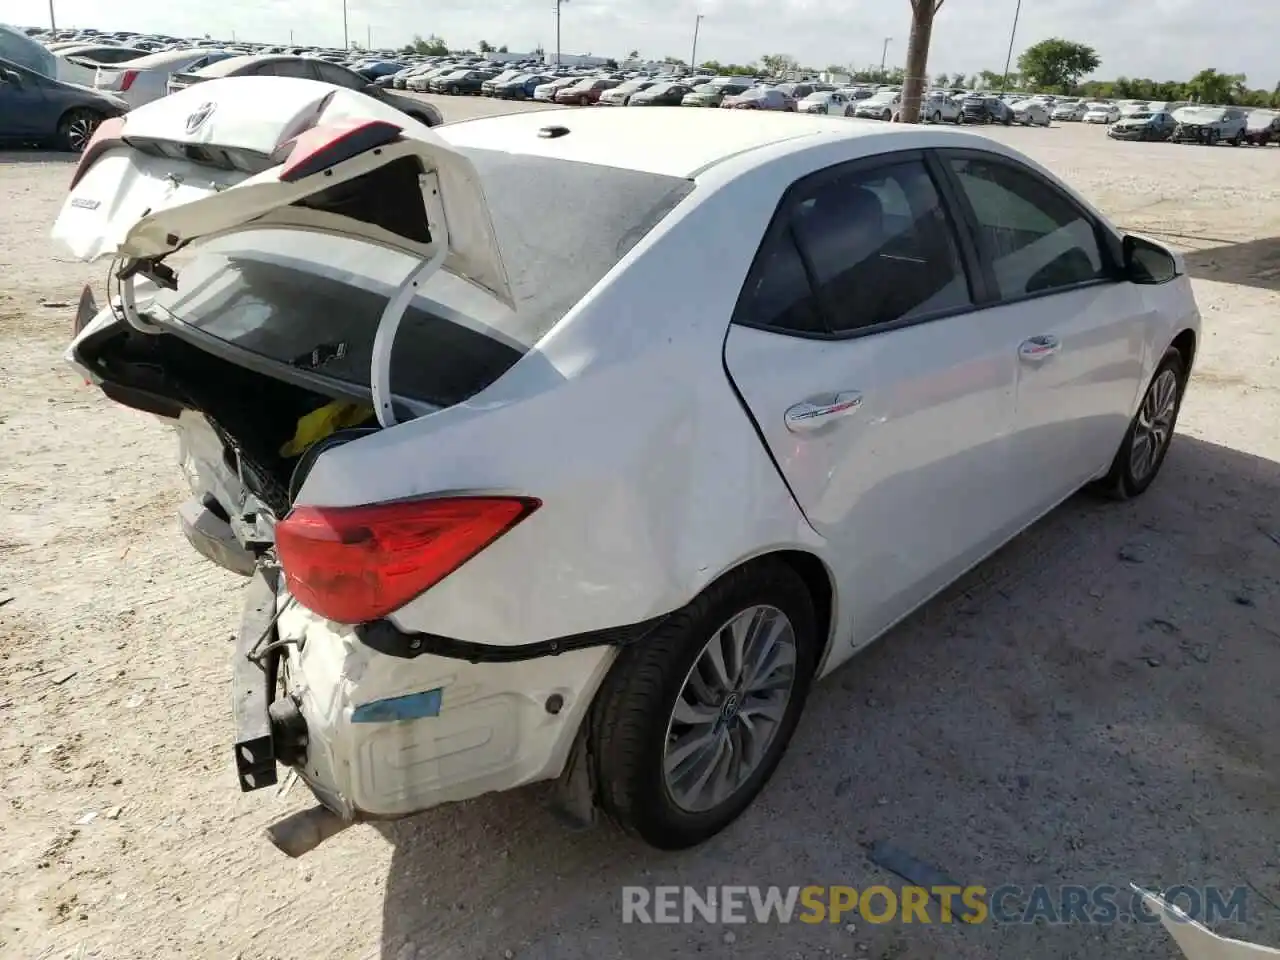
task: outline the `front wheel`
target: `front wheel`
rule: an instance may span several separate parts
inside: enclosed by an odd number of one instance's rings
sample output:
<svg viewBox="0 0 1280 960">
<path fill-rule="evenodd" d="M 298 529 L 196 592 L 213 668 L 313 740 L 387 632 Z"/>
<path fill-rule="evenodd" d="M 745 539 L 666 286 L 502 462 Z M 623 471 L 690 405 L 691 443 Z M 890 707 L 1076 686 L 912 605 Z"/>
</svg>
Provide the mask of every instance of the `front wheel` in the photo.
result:
<svg viewBox="0 0 1280 960">
<path fill-rule="evenodd" d="M 92 111 L 83 109 L 71 110 L 60 120 L 57 130 L 57 144 L 60 149 L 79 154 L 85 149 L 103 118 Z"/>
<path fill-rule="evenodd" d="M 447 90 L 448 94 L 455 96 L 459 95 L 459 87 L 456 85 L 450 85 Z"/>
<path fill-rule="evenodd" d="M 936 124 L 941 123 L 942 119 L 942 115 L 940 111 L 935 111 L 930 118 L 930 122 Z"/>
<path fill-rule="evenodd" d="M 590 749 L 601 807 L 621 826 L 657 848 L 672 850 L 695 846 L 720 832 L 744 811 L 772 775 L 792 735 L 808 694 L 820 649 L 812 600 L 804 582 L 786 562 L 766 557 L 722 577 L 640 643 L 623 648 L 597 696 L 589 722 Z"/>
<path fill-rule="evenodd" d="M 1122 441 L 1107 475 L 1091 487 L 1095 492 L 1121 500 L 1138 496 L 1147 490 L 1158 474 L 1171 443 L 1187 379 L 1186 365 L 1180 352 L 1171 346 L 1166 351 L 1150 383 L 1139 408 Z"/>
</svg>

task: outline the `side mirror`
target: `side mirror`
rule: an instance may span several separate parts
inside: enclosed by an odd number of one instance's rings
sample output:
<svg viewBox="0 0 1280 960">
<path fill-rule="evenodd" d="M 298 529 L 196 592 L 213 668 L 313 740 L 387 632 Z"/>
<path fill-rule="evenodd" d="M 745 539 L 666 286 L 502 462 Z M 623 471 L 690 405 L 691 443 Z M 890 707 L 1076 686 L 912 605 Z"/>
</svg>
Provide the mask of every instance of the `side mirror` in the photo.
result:
<svg viewBox="0 0 1280 960">
<path fill-rule="evenodd" d="M 1123 255 L 1126 278 L 1132 283 L 1151 285 L 1167 283 L 1175 278 L 1179 273 L 1177 259 L 1170 251 L 1151 241 L 1132 235 L 1125 235 L 1123 242 Z"/>
<path fill-rule="evenodd" d="M 367 83 L 364 88 L 364 93 L 372 95 L 377 95 L 381 89 L 376 83 Z"/>
<path fill-rule="evenodd" d="M 21 76 L 14 70 L 4 69 L 0 71 L 0 82 L 8 83 L 20 88 L 24 85 Z"/>
</svg>

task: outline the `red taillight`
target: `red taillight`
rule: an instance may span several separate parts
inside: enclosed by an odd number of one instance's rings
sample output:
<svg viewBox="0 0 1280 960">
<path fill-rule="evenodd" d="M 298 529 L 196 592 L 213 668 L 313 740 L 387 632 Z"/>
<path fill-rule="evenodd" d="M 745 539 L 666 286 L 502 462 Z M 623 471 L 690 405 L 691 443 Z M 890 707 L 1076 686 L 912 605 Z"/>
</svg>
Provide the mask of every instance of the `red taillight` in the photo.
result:
<svg viewBox="0 0 1280 960">
<path fill-rule="evenodd" d="M 449 575 L 539 507 L 541 502 L 532 498 L 495 496 L 426 499 L 353 507 L 296 506 L 275 528 L 276 547 L 289 590 L 299 603 L 323 617 L 340 623 L 355 624 L 376 620 L 396 610 Z"/>
<path fill-rule="evenodd" d="M 89 142 L 83 150 L 68 189 L 72 191 L 80 180 L 100 155 L 113 146 L 121 142 L 125 123 L 125 117 L 115 117 L 103 121 L 98 125 Z"/>
<path fill-rule="evenodd" d="M 123 92 L 129 90 L 136 79 L 138 75 L 138 71 L 134 70 L 124 70 L 120 76 L 120 83 L 119 90 Z"/>
</svg>

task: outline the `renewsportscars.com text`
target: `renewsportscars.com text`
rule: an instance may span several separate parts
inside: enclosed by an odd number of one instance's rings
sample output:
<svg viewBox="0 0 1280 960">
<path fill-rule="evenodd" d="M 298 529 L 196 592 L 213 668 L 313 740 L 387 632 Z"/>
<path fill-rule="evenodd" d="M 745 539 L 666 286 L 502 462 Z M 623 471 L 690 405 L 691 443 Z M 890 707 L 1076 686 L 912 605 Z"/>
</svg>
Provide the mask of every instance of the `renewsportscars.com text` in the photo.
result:
<svg viewBox="0 0 1280 960">
<path fill-rule="evenodd" d="M 931 886 L 871 886 L 861 890 L 850 886 L 743 886 L 695 887 L 676 886 L 622 887 L 622 919 L 624 923 L 816 924 L 860 921 L 871 923 L 931 923 L 1072 924 L 1157 923 L 1161 920 L 1136 891 L 1111 885 L 1083 886 Z M 1194 920 L 1209 923 L 1220 921 L 1246 922 L 1247 889 L 1177 885 L 1162 890 L 1161 897 Z"/>
</svg>

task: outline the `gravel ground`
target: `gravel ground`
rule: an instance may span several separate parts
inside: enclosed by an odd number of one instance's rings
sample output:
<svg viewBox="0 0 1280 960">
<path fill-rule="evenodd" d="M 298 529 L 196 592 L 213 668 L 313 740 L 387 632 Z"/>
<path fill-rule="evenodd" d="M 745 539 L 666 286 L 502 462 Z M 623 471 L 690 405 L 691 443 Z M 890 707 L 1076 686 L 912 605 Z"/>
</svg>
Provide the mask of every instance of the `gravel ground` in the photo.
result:
<svg viewBox="0 0 1280 960">
<path fill-rule="evenodd" d="M 297 863 L 275 853 L 261 837 L 262 826 L 308 801 L 299 788 L 283 798 L 238 792 L 230 762 L 229 656 L 243 582 L 198 559 L 181 538 L 172 515 L 183 494 L 171 435 L 153 419 L 116 407 L 72 377 L 60 360 L 79 286 L 105 272 L 61 259 L 46 237 L 72 170 L 63 156 L 0 153 L 0 337 L 0 603 L 0 685 L 0 955 L 7 957 L 163 957 L 602 958 L 632 956 L 1054 958 L 1175 955 L 1163 932 L 1139 926 L 633 926 L 620 923 L 621 884 L 897 883 L 866 858 L 865 843 L 887 839 L 965 883 L 1251 884 L 1248 921 L 1228 932 L 1280 946 L 1280 848 L 1276 844 L 1280 614 L 1280 337 L 1280 150 L 1109 143 L 1099 128 L 995 129 L 1077 185 L 1120 223 L 1175 242 L 1188 252 L 1206 332 L 1175 444 L 1156 487 L 1131 505 L 1070 502 L 820 686 L 776 779 L 738 824 L 700 850 L 662 856 L 601 829 L 567 834 L 544 809 L 538 787 L 439 809 L 400 824 L 352 829 Z M 442 99 L 449 119 L 510 105 Z"/>
</svg>

